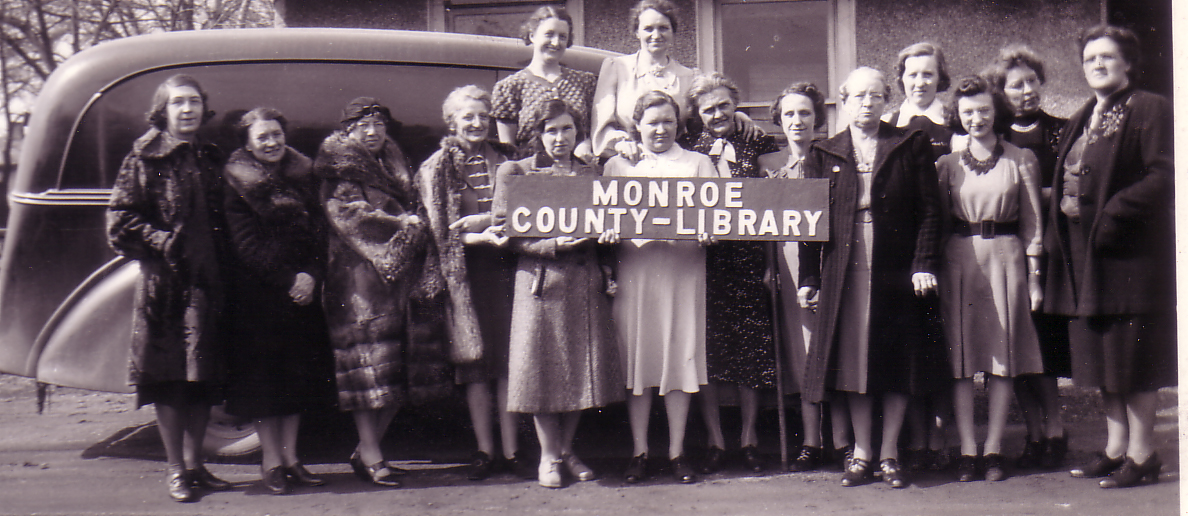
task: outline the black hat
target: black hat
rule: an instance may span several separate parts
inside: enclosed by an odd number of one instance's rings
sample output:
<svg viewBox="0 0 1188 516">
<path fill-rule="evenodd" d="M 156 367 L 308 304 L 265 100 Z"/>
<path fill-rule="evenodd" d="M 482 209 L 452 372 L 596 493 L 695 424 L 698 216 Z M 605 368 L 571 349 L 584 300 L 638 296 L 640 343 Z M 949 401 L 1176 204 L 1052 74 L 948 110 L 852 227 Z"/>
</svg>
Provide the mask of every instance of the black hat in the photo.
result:
<svg viewBox="0 0 1188 516">
<path fill-rule="evenodd" d="M 380 114 L 387 121 L 391 121 L 391 115 L 389 109 L 378 102 L 375 98 L 369 97 L 358 97 L 350 102 L 343 110 L 343 116 L 341 123 L 345 126 L 365 117 L 374 114 Z"/>
</svg>

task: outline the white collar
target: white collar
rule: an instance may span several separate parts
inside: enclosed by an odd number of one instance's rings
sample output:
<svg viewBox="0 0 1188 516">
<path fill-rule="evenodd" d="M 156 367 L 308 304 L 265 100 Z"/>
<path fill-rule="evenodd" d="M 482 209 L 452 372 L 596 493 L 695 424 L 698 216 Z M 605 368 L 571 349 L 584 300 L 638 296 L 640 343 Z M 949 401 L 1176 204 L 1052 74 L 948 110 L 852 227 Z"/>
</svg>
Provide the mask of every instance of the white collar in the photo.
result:
<svg viewBox="0 0 1188 516">
<path fill-rule="evenodd" d="M 684 155 L 685 150 L 675 143 L 674 143 L 670 149 L 661 153 L 655 153 L 641 146 L 641 152 L 643 160 L 674 161 L 680 158 Z"/>
<path fill-rule="evenodd" d="M 909 123 L 911 119 L 917 116 L 924 116 L 936 124 L 942 126 L 946 125 L 943 103 L 938 95 L 930 105 L 926 109 L 921 109 L 916 105 L 905 99 L 901 105 L 899 111 L 899 117 L 895 124 L 899 127 L 904 127 Z"/>
</svg>

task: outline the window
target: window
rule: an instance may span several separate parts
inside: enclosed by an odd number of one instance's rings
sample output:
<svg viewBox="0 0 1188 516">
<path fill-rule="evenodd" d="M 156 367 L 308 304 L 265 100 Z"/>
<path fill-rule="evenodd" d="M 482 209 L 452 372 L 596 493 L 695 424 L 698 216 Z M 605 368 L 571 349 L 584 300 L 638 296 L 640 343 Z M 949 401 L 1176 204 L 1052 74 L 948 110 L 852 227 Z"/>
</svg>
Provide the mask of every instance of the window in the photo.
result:
<svg viewBox="0 0 1188 516">
<path fill-rule="evenodd" d="M 537 8 L 547 5 L 565 7 L 576 23 L 573 29 L 574 44 L 582 45 L 584 28 L 582 19 L 583 7 L 583 0 L 430 0 L 429 13 L 429 30 L 519 38 L 521 26 Z"/>
</svg>

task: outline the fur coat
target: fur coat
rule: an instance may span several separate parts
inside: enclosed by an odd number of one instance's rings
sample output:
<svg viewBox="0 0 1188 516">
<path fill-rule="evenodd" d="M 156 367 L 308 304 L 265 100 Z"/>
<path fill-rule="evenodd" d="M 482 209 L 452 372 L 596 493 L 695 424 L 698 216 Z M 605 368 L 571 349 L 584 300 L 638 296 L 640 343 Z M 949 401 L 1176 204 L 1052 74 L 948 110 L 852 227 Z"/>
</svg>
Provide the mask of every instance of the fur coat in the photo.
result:
<svg viewBox="0 0 1188 516">
<path fill-rule="evenodd" d="M 154 127 L 136 140 L 121 166 L 106 215 L 109 245 L 119 254 L 138 261 L 141 271 L 134 298 L 134 304 L 130 382 L 136 386 L 169 381 L 210 382 L 221 383 L 225 376 L 224 353 L 220 316 L 223 309 L 225 276 L 220 262 L 225 254 L 221 157 L 215 146 L 184 142 Z"/>
</svg>

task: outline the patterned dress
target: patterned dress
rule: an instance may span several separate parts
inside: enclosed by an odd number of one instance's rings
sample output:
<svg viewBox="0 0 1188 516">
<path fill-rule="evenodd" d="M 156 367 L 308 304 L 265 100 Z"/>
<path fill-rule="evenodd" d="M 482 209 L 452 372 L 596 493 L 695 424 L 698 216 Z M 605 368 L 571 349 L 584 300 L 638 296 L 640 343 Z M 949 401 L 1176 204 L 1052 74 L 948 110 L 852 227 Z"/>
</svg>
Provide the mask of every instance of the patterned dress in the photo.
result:
<svg viewBox="0 0 1188 516">
<path fill-rule="evenodd" d="M 559 99 L 565 102 L 578 116 L 577 124 L 585 133 L 589 134 L 589 114 L 592 107 L 597 78 L 594 74 L 561 66 L 561 74 L 553 83 L 526 69 L 521 70 L 497 82 L 494 87 L 492 117 L 503 122 L 518 124 L 515 145 L 525 156 L 529 151 L 528 147 L 532 139 L 532 129 L 540 121 L 532 119 L 532 115 L 540 104 L 548 100 Z"/>
<path fill-rule="evenodd" d="M 764 242 L 738 241 L 723 241 L 706 248 L 706 361 L 708 378 L 712 381 L 733 383 L 752 388 L 764 388 L 774 386 L 776 369 L 773 336 L 771 293 L 763 281 L 768 265 L 768 244 Z M 724 144 L 714 145 L 717 139 L 704 131 L 688 144 L 691 150 L 708 155 L 720 174 L 723 169 L 722 160 L 729 158 L 729 152 L 712 153 L 716 147 L 725 148 L 727 141 L 735 154 L 735 161 L 726 161 L 730 177 L 765 177 L 758 165 L 758 156 L 778 150 L 773 138 L 768 136 L 748 141 L 738 132 L 724 139 Z"/>
</svg>

